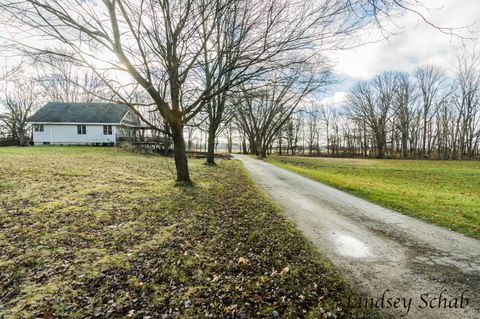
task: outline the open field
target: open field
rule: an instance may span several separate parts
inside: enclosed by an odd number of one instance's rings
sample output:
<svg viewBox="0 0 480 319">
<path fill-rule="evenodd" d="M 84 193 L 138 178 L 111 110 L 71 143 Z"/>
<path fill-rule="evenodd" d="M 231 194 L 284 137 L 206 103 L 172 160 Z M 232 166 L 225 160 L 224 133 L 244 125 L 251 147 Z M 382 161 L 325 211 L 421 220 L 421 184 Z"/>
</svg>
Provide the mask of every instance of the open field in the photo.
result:
<svg viewBox="0 0 480 319">
<path fill-rule="evenodd" d="M 270 156 L 268 161 L 279 166 L 346 191 L 358 196 L 379 204 L 451 229 L 476 238 L 480 238 L 480 162 L 466 161 L 429 161 L 395 160 L 351 159 L 317 158 Z"/>
<path fill-rule="evenodd" d="M 203 166 L 201 161 L 191 160 L 194 187 L 178 187 L 172 182 L 173 162 L 162 157 L 134 154 L 116 149 L 70 147 L 0 148 L 0 318 L 66 317 L 71 318 L 149 318 L 236 317 L 326 317 L 330 311 L 340 318 L 351 318 L 352 312 L 344 305 L 350 291 L 343 279 L 315 251 L 278 210 L 252 183 L 238 161 L 223 161 L 216 167 Z"/>
</svg>

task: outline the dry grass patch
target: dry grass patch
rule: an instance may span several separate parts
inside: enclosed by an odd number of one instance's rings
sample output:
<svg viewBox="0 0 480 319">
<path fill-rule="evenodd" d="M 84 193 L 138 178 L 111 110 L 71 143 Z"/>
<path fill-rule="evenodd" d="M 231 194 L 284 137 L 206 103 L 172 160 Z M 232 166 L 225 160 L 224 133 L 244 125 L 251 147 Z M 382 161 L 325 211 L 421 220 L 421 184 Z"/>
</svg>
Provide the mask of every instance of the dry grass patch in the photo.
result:
<svg viewBox="0 0 480 319">
<path fill-rule="evenodd" d="M 178 187 L 172 182 L 173 162 L 162 157 L 133 154 L 115 149 L 68 147 L 0 148 L 0 317 L 11 318 L 61 317 L 74 318 L 200 318 L 295 317 L 316 318 L 334 315 L 340 318 L 363 317 L 363 313 L 355 313 L 343 306 L 350 291 L 345 283 L 283 216 L 250 181 L 238 161 L 223 161 L 216 167 L 209 167 L 196 160 L 190 160 L 194 187 Z"/>
</svg>

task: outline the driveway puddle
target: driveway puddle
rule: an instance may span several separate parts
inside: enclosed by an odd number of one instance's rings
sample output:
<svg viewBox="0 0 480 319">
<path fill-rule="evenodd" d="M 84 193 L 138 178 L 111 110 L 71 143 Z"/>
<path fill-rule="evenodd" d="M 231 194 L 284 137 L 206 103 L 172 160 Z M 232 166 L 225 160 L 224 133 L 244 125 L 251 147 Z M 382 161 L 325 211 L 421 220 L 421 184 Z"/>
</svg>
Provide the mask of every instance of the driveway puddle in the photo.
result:
<svg viewBox="0 0 480 319">
<path fill-rule="evenodd" d="M 334 235 L 333 240 L 337 247 L 338 252 L 345 256 L 355 258 L 362 258 L 370 256 L 370 249 L 362 242 L 355 238 L 351 236 L 345 235 Z"/>
</svg>

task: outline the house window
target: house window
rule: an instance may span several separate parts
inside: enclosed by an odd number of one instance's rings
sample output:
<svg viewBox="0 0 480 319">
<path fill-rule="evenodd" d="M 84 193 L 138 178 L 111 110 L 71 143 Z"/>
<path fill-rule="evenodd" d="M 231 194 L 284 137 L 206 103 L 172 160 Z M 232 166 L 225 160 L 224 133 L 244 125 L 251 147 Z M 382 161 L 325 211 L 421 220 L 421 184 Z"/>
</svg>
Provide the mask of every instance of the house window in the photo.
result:
<svg viewBox="0 0 480 319">
<path fill-rule="evenodd" d="M 85 135 L 86 133 L 86 125 L 77 125 L 77 134 L 81 135 Z"/>
<path fill-rule="evenodd" d="M 44 125 L 41 125 L 37 124 L 35 125 L 34 126 L 34 131 L 37 132 L 44 132 Z"/>
<path fill-rule="evenodd" d="M 112 135 L 112 126 L 110 125 L 104 125 L 103 128 L 103 134 L 106 135 Z"/>
</svg>

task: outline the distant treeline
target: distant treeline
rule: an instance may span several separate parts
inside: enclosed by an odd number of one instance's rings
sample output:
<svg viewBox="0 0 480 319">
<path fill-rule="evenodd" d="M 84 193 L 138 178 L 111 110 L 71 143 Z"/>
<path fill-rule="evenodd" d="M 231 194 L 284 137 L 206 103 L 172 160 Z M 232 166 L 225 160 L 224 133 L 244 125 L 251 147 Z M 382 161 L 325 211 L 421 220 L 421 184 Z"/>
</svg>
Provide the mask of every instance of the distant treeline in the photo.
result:
<svg viewBox="0 0 480 319">
<path fill-rule="evenodd" d="M 285 154 L 296 154 L 390 158 L 476 159 L 480 158 L 480 80 L 479 57 L 474 54 L 465 54 L 457 58 L 454 77 L 437 66 L 427 66 L 419 68 L 411 73 L 385 72 L 368 81 L 361 81 L 355 84 L 348 95 L 347 101 L 342 105 L 311 105 L 293 114 L 284 124 L 269 148 L 269 152 L 277 152 Z"/>
</svg>

